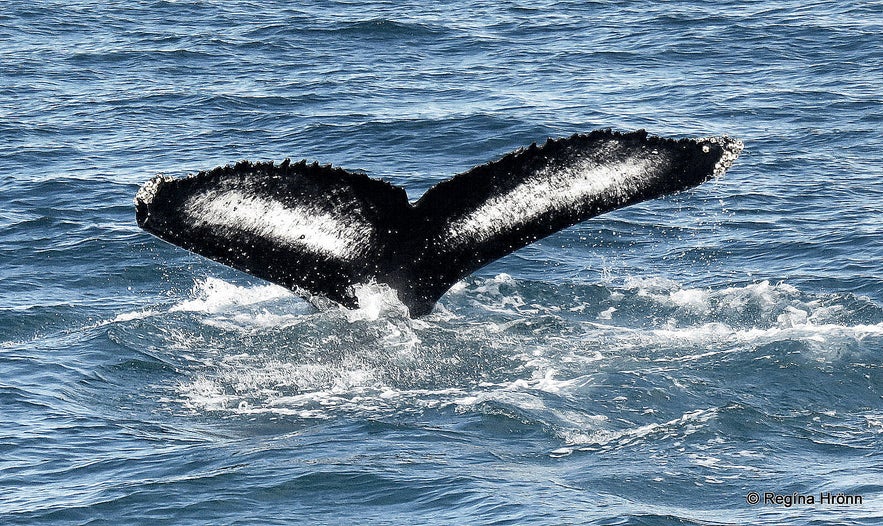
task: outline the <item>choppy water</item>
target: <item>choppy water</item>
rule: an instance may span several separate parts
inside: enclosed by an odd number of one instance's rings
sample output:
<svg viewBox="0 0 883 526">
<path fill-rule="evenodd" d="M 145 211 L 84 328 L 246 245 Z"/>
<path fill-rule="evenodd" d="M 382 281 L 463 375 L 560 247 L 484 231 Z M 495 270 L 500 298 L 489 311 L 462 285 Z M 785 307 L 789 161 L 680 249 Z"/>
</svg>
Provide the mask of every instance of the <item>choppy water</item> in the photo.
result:
<svg viewBox="0 0 883 526">
<path fill-rule="evenodd" d="M 883 86 L 883 4 L 876 2 L 481 2 L 425 3 L 162 1 L 119 3 L 10 0 L 0 8 L 0 516 L 5 524 L 748 524 L 879 524 L 883 519 Z M 746 152 L 724 179 L 672 198 L 646 203 L 583 223 L 495 263 L 455 287 L 426 319 L 409 320 L 386 291 L 365 288 L 361 311 L 320 311 L 287 292 L 164 244 L 137 229 L 131 200 L 139 184 L 158 172 L 177 176 L 237 160 L 316 159 L 405 185 L 413 197 L 444 178 L 530 142 L 600 127 L 678 136 L 733 135 L 746 141 Z M 746 503 L 750 491 L 819 496 L 826 492 L 863 497 L 860 505 Z"/>
</svg>

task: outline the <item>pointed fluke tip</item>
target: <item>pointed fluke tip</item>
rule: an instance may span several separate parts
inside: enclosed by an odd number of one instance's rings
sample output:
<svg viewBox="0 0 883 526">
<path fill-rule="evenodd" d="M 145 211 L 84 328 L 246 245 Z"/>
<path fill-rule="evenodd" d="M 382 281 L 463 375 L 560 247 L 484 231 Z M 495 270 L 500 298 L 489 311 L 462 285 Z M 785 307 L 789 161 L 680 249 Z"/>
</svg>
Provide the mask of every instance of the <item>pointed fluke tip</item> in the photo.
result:
<svg viewBox="0 0 883 526">
<path fill-rule="evenodd" d="M 158 174 L 143 184 L 139 189 L 134 198 L 134 202 L 136 209 L 136 219 L 139 226 L 143 227 L 148 217 L 148 209 L 150 205 L 163 185 L 167 182 L 174 180 L 174 178 L 160 174 Z"/>
<path fill-rule="evenodd" d="M 720 158 L 714 168 L 712 178 L 720 178 L 735 162 L 744 148 L 744 144 L 741 140 L 724 135 L 725 136 L 701 138 L 696 141 L 700 143 L 710 143 L 715 144 L 721 147 L 723 151 Z"/>
</svg>

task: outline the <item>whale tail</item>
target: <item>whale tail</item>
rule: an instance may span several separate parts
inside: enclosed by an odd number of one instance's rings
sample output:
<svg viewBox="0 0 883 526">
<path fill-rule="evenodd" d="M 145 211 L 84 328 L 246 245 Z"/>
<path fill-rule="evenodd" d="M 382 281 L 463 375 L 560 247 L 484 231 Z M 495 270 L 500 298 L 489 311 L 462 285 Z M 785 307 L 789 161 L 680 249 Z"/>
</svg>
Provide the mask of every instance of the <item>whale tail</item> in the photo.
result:
<svg viewBox="0 0 883 526">
<path fill-rule="evenodd" d="M 621 133 L 603 130 L 526 147 L 460 174 L 429 189 L 416 203 L 410 204 L 403 188 L 356 173 L 314 163 L 239 163 L 179 179 L 158 175 L 143 185 L 135 197 L 138 226 L 164 240 L 221 263 L 307 295 L 322 295 L 350 308 L 358 307 L 353 286 L 373 281 L 390 285 L 414 317 L 429 313 L 439 298 L 457 281 L 498 258 L 571 225 L 612 210 L 689 188 L 723 174 L 740 154 L 742 142 L 725 137 L 675 140 L 649 136 L 644 132 Z"/>
</svg>

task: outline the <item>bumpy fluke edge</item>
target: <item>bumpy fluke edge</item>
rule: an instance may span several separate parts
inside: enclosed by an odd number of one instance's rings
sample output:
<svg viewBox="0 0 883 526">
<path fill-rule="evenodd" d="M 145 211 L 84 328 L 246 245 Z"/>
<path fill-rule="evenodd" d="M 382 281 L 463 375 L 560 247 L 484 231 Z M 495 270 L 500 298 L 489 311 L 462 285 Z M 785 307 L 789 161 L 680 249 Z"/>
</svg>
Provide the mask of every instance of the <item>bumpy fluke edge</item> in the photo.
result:
<svg viewBox="0 0 883 526">
<path fill-rule="evenodd" d="M 727 171 L 743 149 L 741 141 L 725 137 L 676 140 L 649 136 L 643 131 L 624 133 L 602 130 L 532 145 L 458 175 L 431 188 L 414 205 L 409 203 L 403 188 L 327 165 L 283 162 L 279 164 L 242 162 L 179 179 L 158 175 L 143 185 L 135 197 L 137 224 L 162 239 L 232 267 L 308 295 L 322 295 L 349 307 L 358 306 L 352 286 L 376 280 L 394 288 L 412 316 L 425 315 L 454 283 L 492 261 L 559 230 L 611 210 L 696 186 Z"/>
</svg>

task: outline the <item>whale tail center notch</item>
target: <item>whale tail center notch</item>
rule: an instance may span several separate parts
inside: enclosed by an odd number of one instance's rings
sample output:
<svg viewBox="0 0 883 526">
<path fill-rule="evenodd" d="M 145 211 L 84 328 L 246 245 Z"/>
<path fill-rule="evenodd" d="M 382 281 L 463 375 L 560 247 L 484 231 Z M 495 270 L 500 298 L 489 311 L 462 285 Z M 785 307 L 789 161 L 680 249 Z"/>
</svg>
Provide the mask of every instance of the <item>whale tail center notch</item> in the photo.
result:
<svg viewBox="0 0 883 526">
<path fill-rule="evenodd" d="M 404 189 L 364 175 L 314 163 L 240 163 L 178 179 L 158 175 L 143 185 L 134 198 L 138 226 L 164 240 L 221 263 L 304 294 L 325 296 L 349 308 L 358 307 L 353 286 L 374 281 L 391 286 L 414 317 L 429 313 L 439 298 L 457 281 L 498 258 L 571 225 L 621 207 L 687 189 L 724 173 L 738 157 L 743 143 L 727 137 L 675 140 L 649 136 L 644 132 L 621 133 L 603 130 L 526 147 L 446 180 L 429 189 L 415 204 L 409 203 Z"/>
</svg>

